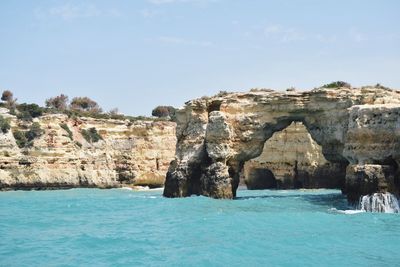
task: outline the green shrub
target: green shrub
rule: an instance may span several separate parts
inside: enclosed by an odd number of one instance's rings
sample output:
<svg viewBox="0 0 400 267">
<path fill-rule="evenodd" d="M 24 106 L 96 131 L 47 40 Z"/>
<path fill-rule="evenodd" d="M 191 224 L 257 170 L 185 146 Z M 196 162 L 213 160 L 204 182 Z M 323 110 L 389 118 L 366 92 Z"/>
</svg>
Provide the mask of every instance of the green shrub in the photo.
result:
<svg viewBox="0 0 400 267">
<path fill-rule="evenodd" d="M 76 141 L 75 140 L 75 144 L 79 147 L 80 147 L 81 149 L 82 145 L 80 142 Z"/>
<path fill-rule="evenodd" d="M 96 128 L 92 127 L 94 128 L 89 128 L 88 130 L 82 129 L 81 132 L 82 135 L 87 142 L 91 143 L 95 143 L 103 139 L 99 133 L 97 132 Z"/>
<path fill-rule="evenodd" d="M 35 122 L 33 122 L 28 131 L 25 132 L 17 130 L 13 132 L 14 137 L 19 148 L 29 147 L 33 145 L 33 141 L 34 139 L 40 137 L 43 133 L 44 135 L 44 130 L 42 129 L 41 128 L 39 123 Z"/>
<path fill-rule="evenodd" d="M 135 121 L 139 120 L 160 121 L 164 121 L 168 119 L 168 117 L 158 117 L 160 118 L 140 116 L 135 117 L 121 114 L 101 113 L 97 113 L 84 111 L 76 110 L 63 110 L 62 113 L 67 115 L 69 118 L 73 119 L 82 117 L 86 117 L 98 119 L 107 119 L 124 120 Z M 61 111 L 59 110 L 49 110 L 46 112 L 51 112 L 51 111 L 59 113 Z"/>
<path fill-rule="evenodd" d="M 26 137 L 24 132 L 17 130 L 15 131 L 13 131 L 13 135 L 19 148 L 23 148 L 23 147 L 27 146 L 28 141 Z"/>
<path fill-rule="evenodd" d="M 68 137 L 72 140 L 73 140 L 73 135 L 72 131 L 71 131 L 66 123 L 62 123 L 61 122 L 60 127 L 68 133 Z"/>
<path fill-rule="evenodd" d="M 349 83 L 342 81 L 337 81 L 335 82 L 334 82 L 327 84 L 324 85 L 323 88 L 341 88 L 339 87 L 351 88 L 351 85 Z"/>
<path fill-rule="evenodd" d="M 27 121 L 31 121 L 32 119 L 43 115 L 44 109 L 39 106 L 36 104 L 28 104 L 24 103 L 17 106 L 17 110 L 20 112 L 17 114 L 17 118 L 23 120 Z"/>
<path fill-rule="evenodd" d="M 10 120 L 8 119 L 6 119 L 2 116 L 0 116 L 0 128 L 1 132 L 5 134 L 6 132 L 7 134 L 11 127 L 10 124 Z"/>
<path fill-rule="evenodd" d="M 44 135 L 44 130 L 42 129 L 41 128 L 39 123 L 38 122 L 34 122 L 30 127 L 30 129 L 25 133 L 26 139 L 27 137 L 28 142 L 32 142 L 34 139 L 40 137 L 43 133 Z"/>
</svg>

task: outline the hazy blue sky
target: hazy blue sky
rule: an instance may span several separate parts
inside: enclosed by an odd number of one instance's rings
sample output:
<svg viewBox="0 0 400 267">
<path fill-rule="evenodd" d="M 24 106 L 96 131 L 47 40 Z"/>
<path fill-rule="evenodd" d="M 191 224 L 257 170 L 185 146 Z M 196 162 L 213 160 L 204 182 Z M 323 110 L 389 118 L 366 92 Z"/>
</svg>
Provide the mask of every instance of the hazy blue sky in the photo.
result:
<svg viewBox="0 0 400 267">
<path fill-rule="evenodd" d="M 291 86 L 307 89 L 335 80 L 344 80 L 356 85 L 379 83 L 400 89 L 400 0 L 275 0 L 140 0 L 110 1 L 78 0 L 74 1 L 52 0 L 25 1 L 21 0 L 0 0 L 0 90 L 7 89 L 13 90 L 20 102 L 34 102 L 42 104 L 47 97 L 63 93 L 72 96 L 87 95 L 98 101 L 106 110 L 117 107 L 124 113 L 136 115 L 149 115 L 153 107 L 159 104 L 180 106 L 189 99 L 214 94 L 221 90 L 234 91 L 244 91 L 254 87 L 264 87 L 283 90 Z"/>
</svg>

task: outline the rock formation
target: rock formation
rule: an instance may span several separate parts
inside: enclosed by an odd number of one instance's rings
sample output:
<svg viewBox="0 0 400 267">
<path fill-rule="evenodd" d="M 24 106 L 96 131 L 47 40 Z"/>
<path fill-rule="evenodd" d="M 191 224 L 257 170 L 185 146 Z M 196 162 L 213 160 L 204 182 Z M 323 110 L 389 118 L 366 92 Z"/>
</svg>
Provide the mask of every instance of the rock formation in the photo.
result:
<svg viewBox="0 0 400 267">
<path fill-rule="evenodd" d="M 34 140 L 31 147 L 21 149 L 17 145 L 12 132 L 16 130 L 24 131 L 29 123 L 24 122 L 9 114 L 7 109 L 1 108 L 0 115 L 11 120 L 11 130 L 6 133 L 0 133 L 0 189 L 36 189 L 83 187 L 110 187 L 142 185 L 153 187 L 163 186 L 166 172 L 170 162 L 174 157 L 176 140 L 175 133 L 175 123 L 166 121 L 137 121 L 85 118 L 70 118 L 61 114 L 47 115 L 34 119 L 34 122 L 38 122 L 44 131 L 42 135 Z M 82 129 L 89 129 L 94 127 L 103 139 L 96 142 L 88 142 L 82 135 Z"/>
<path fill-rule="evenodd" d="M 277 92 L 270 90 L 254 90 L 244 93 L 222 93 L 210 98 L 205 97 L 187 102 L 185 107 L 176 112 L 177 124 L 177 149 L 175 158 L 168 170 L 164 193 L 168 197 L 182 197 L 194 194 L 220 198 L 234 198 L 245 162 L 261 155 L 264 144 L 276 132 L 283 130 L 293 122 L 302 122 L 315 142 L 321 146 L 323 157 L 338 170 L 329 172 L 337 176 L 339 180 L 345 178 L 345 183 L 341 190 L 347 195 L 350 202 L 356 202 L 362 194 L 376 192 L 389 192 L 398 196 L 400 188 L 398 166 L 400 159 L 399 151 L 400 139 L 400 92 L 379 86 L 358 88 L 318 88 L 308 92 Z"/>
<path fill-rule="evenodd" d="M 260 189 L 275 188 L 282 189 L 305 188 L 341 188 L 344 183 L 345 173 L 340 167 L 326 160 L 322 152 L 322 147 L 317 144 L 312 138 L 306 127 L 300 122 L 292 122 L 288 127 L 279 132 L 275 132 L 270 139 L 265 142 L 262 153 L 257 157 L 244 163 L 243 174 L 245 183 L 249 189 Z"/>
</svg>

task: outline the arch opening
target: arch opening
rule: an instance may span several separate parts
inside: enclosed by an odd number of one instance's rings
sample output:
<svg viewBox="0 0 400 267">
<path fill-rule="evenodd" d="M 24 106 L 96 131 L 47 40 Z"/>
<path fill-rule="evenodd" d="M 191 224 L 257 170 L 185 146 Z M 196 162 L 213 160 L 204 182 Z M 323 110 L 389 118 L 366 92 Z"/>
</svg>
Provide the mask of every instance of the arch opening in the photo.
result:
<svg viewBox="0 0 400 267">
<path fill-rule="evenodd" d="M 328 161 L 324 156 L 323 149 L 312 137 L 306 126 L 300 120 L 288 122 L 286 120 L 278 129 L 286 124 L 289 126 L 271 134 L 270 138 L 266 140 L 261 149 L 262 151 L 259 156 L 244 162 L 240 177 L 242 185 L 246 185 L 248 189 L 287 189 L 310 188 L 332 188 L 343 189 L 345 178 L 346 164 Z"/>
</svg>

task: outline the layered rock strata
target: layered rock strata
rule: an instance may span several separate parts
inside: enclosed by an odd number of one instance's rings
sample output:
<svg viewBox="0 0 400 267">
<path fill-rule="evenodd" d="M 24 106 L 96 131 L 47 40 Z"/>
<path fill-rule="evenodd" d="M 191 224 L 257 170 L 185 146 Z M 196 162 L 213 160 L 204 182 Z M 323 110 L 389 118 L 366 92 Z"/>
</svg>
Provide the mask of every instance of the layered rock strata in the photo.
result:
<svg viewBox="0 0 400 267">
<path fill-rule="evenodd" d="M 399 180 L 398 165 L 400 158 L 399 154 L 400 120 L 400 92 L 377 86 L 375 87 L 349 88 L 318 88 L 308 92 L 278 92 L 270 90 L 253 90 L 243 93 L 222 93 L 210 98 L 205 97 L 187 102 L 184 108 L 177 111 L 177 148 L 175 160 L 171 163 L 167 176 L 164 195 L 168 197 L 182 197 L 194 194 L 220 198 L 234 198 L 245 162 L 261 155 L 264 144 L 276 132 L 283 130 L 293 122 L 302 122 L 314 141 L 321 147 L 324 158 L 337 169 L 332 175 L 342 176 L 345 172 L 345 184 L 342 189 L 347 195 L 350 202 L 355 202 L 364 192 L 390 192 L 398 196 Z"/>
<path fill-rule="evenodd" d="M 87 118 L 69 118 L 65 115 L 57 114 L 44 116 L 34 119 L 45 132 L 33 141 L 32 147 L 19 149 L 12 132 L 18 130 L 25 131 L 30 123 L 23 122 L 8 114 L 8 110 L 2 108 L 1 115 L 11 120 L 11 130 L 6 133 L 0 133 L 0 189 L 39 189 L 85 187 L 99 187 L 103 188 L 140 185 L 154 187 L 163 186 L 166 172 L 170 162 L 174 157 L 176 140 L 175 133 L 175 123 L 164 121 L 137 121 L 111 120 Z M 97 142 L 88 142 L 82 135 L 82 130 L 95 128 L 100 135 L 102 139 Z"/>
</svg>

